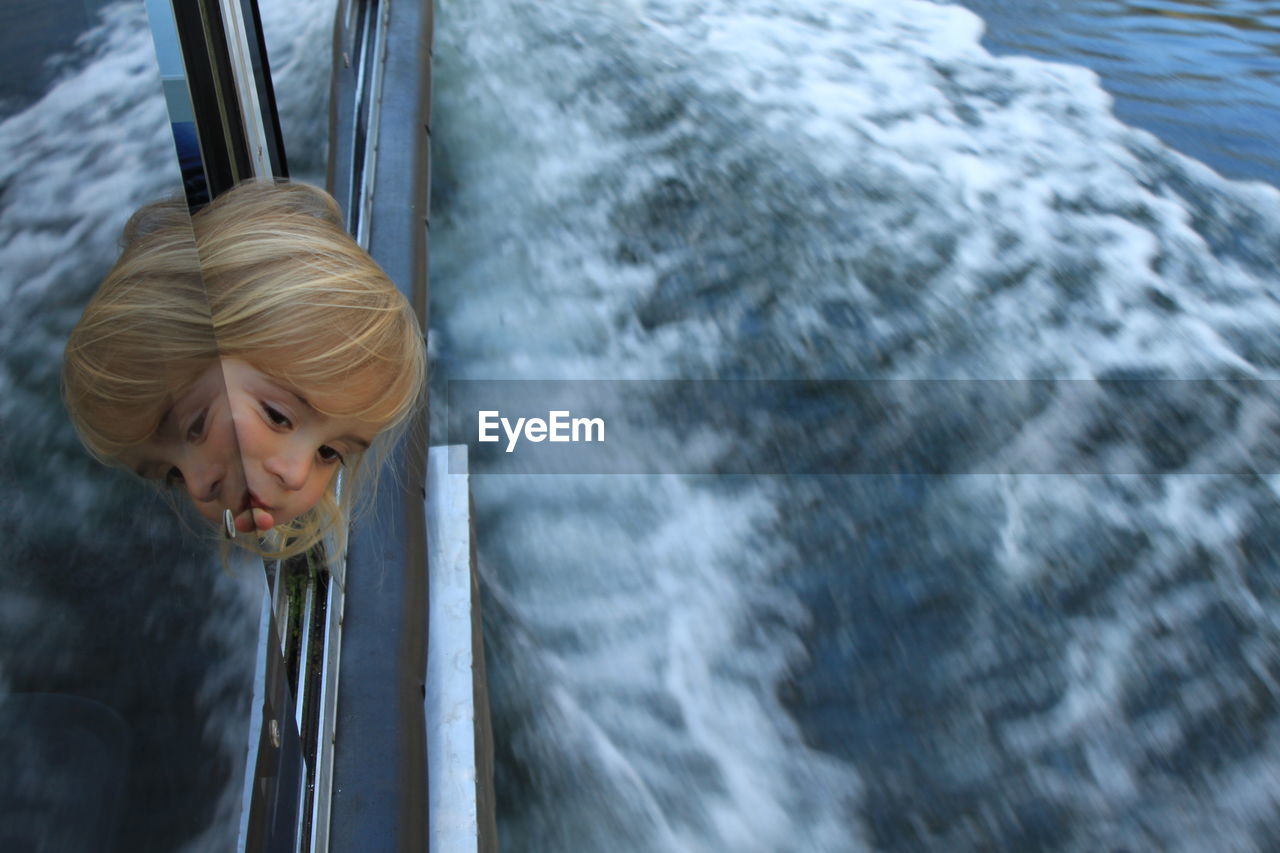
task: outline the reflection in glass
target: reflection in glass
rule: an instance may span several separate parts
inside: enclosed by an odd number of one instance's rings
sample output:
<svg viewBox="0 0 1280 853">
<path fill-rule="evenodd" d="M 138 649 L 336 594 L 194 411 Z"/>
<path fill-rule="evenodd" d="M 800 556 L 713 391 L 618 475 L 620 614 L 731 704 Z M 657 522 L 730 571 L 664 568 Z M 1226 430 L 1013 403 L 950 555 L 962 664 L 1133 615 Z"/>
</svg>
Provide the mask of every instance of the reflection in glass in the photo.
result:
<svg viewBox="0 0 1280 853">
<path fill-rule="evenodd" d="M 49 849 L 93 849 L 67 841 L 90 837 L 105 850 L 226 850 L 236 815 L 252 669 L 259 572 L 226 571 L 206 539 L 191 537 L 150 487 L 98 465 L 84 452 L 59 398 L 62 355 L 69 333 L 115 258 L 121 229 L 138 206 L 182 188 L 142 3 L 50 2 L 6 4 L 0 56 L 6 83 L 32 78 L 0 114 L 0 339 L 0 543 L 0 712 L 7 783 L 0 786 L 0 828 L 12 831 L 16 824 L 3 815 L 22 814 L 22 843 L 0 849 L 34 849 L 25 843 L 37 838 Z M 82 718 L 48 710 L 57 704 L 106 710 Z M 109 720 L 119 717 L 129 738 L 116 738 Z M 34 45 L 56 45 L 59 53 L 35 53 Z"/>
<path fill-rule="evenodd" d="M 198 537 L 167 507 L 160 490 L 98 464 L 86 453 L 60 397 L 62 358 L 69 336 L 120 255 L 119 239 L 133 213 L 154 199 L 177 196 L 183 188 L 152 39 L 141 0 L 116 3 L 48 0 L 5 4 L 0 37 L 4 86 L 0 93 L 0 311 L 0 542 L 0 740 L 11 763 L 0 793 L 0 848 L 43 843 L 57 849 L 91 849 L 78 841 L 91 838 L 104 850 L 231 850 L 239 811 L 262 568 L 228 572 L 216 549 L 217 529 L 197 519 Z M 354 294 L 347 327 L 319 308 L 312 318 L 288 299 L 273 303 L 260 293 L 242 302 L 270 319 L 258 348 L 232 334 L 254 327 L 228 321 L 215 338 L 211 324 L 233 301 L 239 287 L 280 281 L 237 276 L 221 266 L 216 233 L 236 234 L 242 244 L 264 245 L 276 226 L 245 222 L 239 231 L 216 228 L 217 205 L 195 219 L 208 268 L 200 273 L 189 218 L 143 216 L 134 237 L 165 227 L 185 231 L 186 255 L 145 286 L 168 291 L 151 309 L 186 301 L 183 311 L 155 319 L 169 342 L 185 331 L 182 358 L 162 359 L 143 346 L 132 354 L 136 368 L 159 376 L 172 399 L 147 408 L 148 420 L 173 411 L 178 436 L 221 434 L 193 482 L 221 463 L 250 484 L 230 446 L 262 449 L 261 477 L 283 436 L 304 432 L 363 405 L 360 395 L 385 397 L 389 405 L 369 415 L 374 432 L 395 423 L 391 374 L 412 376 L 414 369 L 361 370 L 361 335 L 395 313 Z M 291 116 L 307 116 L 323 139 L 325 62 L 303 63 L 313 33 L 326 38 L 332 14 L 300 14 L 275 4 L 266 13 L 291 27 L 278 31 Z M 279 379 L 318 411 L 314 419 L 287 397 L 271 407 L 297 430 L 236 437 L 237 405 L 225 392 L 231 375 L 244 401 Z M 165 453 L 148 453 L 157 423 L 138 425 L 140 409 L 120 405 L 97 431 L 115 444 L 112 461 L 154 475 Z M 266 534 L 315 510 L 254 491 L 275 515 Z M 344 443 L 371 437 L 343 422 L 341 432 L 323 439 L 350 466 Z M 296 147 L 320 174 L 324 157 L 319 142 L 301 137 Z M 313 338 L 325 346 L 310 374 L 296 362 Z M 302 203 L 322 231 L 333 214 L 325 200 Z M 185 407 L 207 405 L 206 423 L 197 425 Z M 236 540 L 257 550 L 258 537 L 241 530 Z M 331 454 L 314 446 L 314 470 Z M 416 327 L 406 327 L 404 338 L 421 347 Z M 241 347 L 222 360 L 218 345 Z M 331 335 L 314 334 L 321 320 Z M 328 478 L 320 502 L 333 493 Z M 227 286 L 203 290 L 205 280 Z"/>
<path fill-rule="evenodd" d="M 289 173 L 293 178 L 319 185 L 324 183 L 328 160 L 330 69 L 327 59 L 332 53 L 336 0 L 304 0 L 300 2 L 260 1 L 258 5 L 276 97 L 279 124 L 288 158 Z"/>
<path fill-rule="evenodd" d="M 376 438 L 402 424 L 419 399 L 425 368 L 421 334 L 409 303 L 344 229 L 336 203 L 322 191 L 307 185 L 243 184 L 187 219 L 182 200 L 144 206 L 126 229 L 123 254 L 89 304 L 68 342 L 64 373 L 67 405 L 82 439 L 97 458 L 184 491 L 199 514 L 218 525 L 229 509 L 239 533 L 261 533 L 237 541 L 267 557 L 297 554 L 331 535 L 341 542 L 346 513 L 337 500 L 337 471 L 346 470 L 344 495 L 358 500 L 369 468 L 363 464 Z"/>
<path fill-rule="evenodd" d="M 111 833 L 117 818 L 128 754 L 129 732 L 121 717 L 104 704 L 78 697 L 53 694 L 19 694 L 0 698 L 0 753 L 6 756 L 5 774 L 0 774 L 0 849 L 16 851 L 38 850 L 111 851 Z M 66 804 L 75 803 L 78 820 L 65 819 Z"/>
</svg>

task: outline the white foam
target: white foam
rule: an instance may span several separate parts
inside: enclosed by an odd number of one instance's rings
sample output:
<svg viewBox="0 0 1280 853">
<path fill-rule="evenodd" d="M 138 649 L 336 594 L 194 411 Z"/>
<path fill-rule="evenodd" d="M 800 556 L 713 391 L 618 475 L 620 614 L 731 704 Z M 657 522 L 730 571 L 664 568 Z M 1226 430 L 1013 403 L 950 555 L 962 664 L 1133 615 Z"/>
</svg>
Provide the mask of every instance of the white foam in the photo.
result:
<svg viewBox="0 0 1280 853">
<path fill-rule="evenodd" d="M 1245 351 L 1234 331 L 1272 334 L 1280 324 L 1275 265 L 1280 245 L 1280 194 L 1268 186 L 1232 183 L 1117 120 L 1095 74 L 1082 68 L 990 55 L 980 46 L 981 20 L 958 7 L 919 2 L 645 2 L 623 6 L 579 0 L 548 10 L 516 2 L 442 3 L 437 28 L 436 129 L 443 205 L 433 213 L 433 312 L 451 378 L 709 377 L 876 376 L 911 378 L 1094 377 L 1114 367 L 1152 366 L 1171 376 L 1273 375 L 1276 367 Z M 681 849 L 764 848 L 798 827 L 783 779 L 835 771 L 801 744 L 767 688 L 789 659 L 742 653 L 758 677 L 744 686 L 717 667 L 737 652 L 732 627 L 753 616 L 738 587 L 743 572 L 766 588 L 778 552 L 760 547 L 743 518 L 766 520 L 786 491 L 746 488 L 751 507 L 680 480 L 636 491 L 633 484 L 595 483 L 600 498 L 579 502 L 572 517 L 518 508 L 565 499 L 560 483 L 487 484 L 482 493 L 514 541 L 490 548 L 492 584 L 507 587 L 540 655 L 572 661 L 556 670 L 557 697 L 590 719 L 634 783 L 699 801 L 710 823 L 680 830 Z M 1188 625 L 1214 598 L 1201 589 L 1163 599 L 1145 615 L 1156 581 L 1191 540 L 1210 548 L 1230 546 L 1246 507 L 1211 503 L 1203 477 L 1161 490 L 1096 478 L 1021 478 L 994 499 L 1007 509 L 996 560 L 1015 591 L 1045 578 L 1051 544 L 1106 524 L 1152 536 L 1152 550 L 1106 600 L 1115 613 L 1070 621 L 1067 690 L 1051 710 L 1008 726 L 1001 741 L 1029 756 L 1051 743 L 1079 744 L 1094 779 L 1069 793 L 1102 813 L 1140 798 L 1142 754 L 1181 734 L 1185 718 L 1152 719 L 1135 735 L 1118 705 L 1157 617 Z M 663 727 L 642 704 L 619 720 L 594 709 L 624 707 L 637 684 L 678 703 L 687 726 L 672 738 L 714 758 L 726 783 L 712 796 L 695 779 L 644 759 Z M 845 302 L 862 322 L 855 332 L 832 323 L 817 308 L 826 300 Z M 621 493 L 645 521 L 640 530 L 616 526 Z M 841 807 L 835 801 L 814 805 L 813 825 L 828 826 Z M 783 651 L 800 636 L 794 614 L 774 641 Z M 859 841 L 818 835 L 812 849 L 847 849 Z M 612 576 L 626 593 L 614 598 L 597 592 Z M 845 770 L 837 784 L 857 796 L 857 776 Z M 936 499 L 960 501 L 969 493 L 957 487 Z M 893 353 L 882 365 L 869 339 Z M 1154 289 L 1180 308 L 1160 307 Z M 758 314 L 759 332 L 741 331 Z"/>
</svg>

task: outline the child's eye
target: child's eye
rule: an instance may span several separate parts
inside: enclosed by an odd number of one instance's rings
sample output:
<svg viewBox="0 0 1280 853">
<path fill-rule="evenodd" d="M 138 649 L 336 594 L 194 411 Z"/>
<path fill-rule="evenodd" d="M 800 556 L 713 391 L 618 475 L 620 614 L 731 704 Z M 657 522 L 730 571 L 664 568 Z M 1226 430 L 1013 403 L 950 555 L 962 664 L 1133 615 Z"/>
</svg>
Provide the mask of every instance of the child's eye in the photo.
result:
<svg viewBox="0 0 1280 853">
<path fill-rule="evenodd" d="M 174 466 L 167 471 L 164 477 L 165 486 L 174 487 L 184 483 L 184 478 L 180 469 Z"/>
<path fill-rule="evenodd" d="M 207 410 L 201 412 L 188 428 L 187 437 L 188 441 L 197 441 L 203 434 L 207 416 Z"/>
<path fill-rule="evenodd" d="M 266 403 L 262 404 L 263 409 L 271 423 L 277 426 L 282 426 L 287 427 L 292 425 L 288 417 L 276 409 Z"/>
<path fill-rule="evenodd" d="M 337 462 L 345 464 L 345 460 L 341 453 L 331 446 L 323 445 L 318 450 L 318 454 L 322 461 L 328 463 Z"/>
</svg>

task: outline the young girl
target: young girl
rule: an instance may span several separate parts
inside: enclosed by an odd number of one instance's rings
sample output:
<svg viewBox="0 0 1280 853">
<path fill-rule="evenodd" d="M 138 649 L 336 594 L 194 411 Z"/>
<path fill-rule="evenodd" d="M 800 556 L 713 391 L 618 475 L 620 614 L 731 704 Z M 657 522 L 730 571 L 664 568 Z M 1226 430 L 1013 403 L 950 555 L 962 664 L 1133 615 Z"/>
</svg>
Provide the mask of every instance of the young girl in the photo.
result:
<svg viewBox="0 0 1280 853">
<path fill-rule="evenodd" d="M 425 381 L 425 355 L 420 328 L 410 305 L 371 258 L 346 234 L 336 202 L 323 191 L 306 185 L 248 183 L 226 193 L 189 218 L 182 201 L 159 202 L 140 209 L 125 228 L 122 252 L 69 338 L 63 370 L 64 399 L 82 442 L 97 458 L 186 491 L 198 511 L 228 534 L 262 532 L 237 541 L 266 557 L 298 554 L 330 534 L 342 542 L 347 519 L 376 471 L 378 450 L 387 448 L 420 401 Z M 342 508 L 337 495 L 338 470 L 342 468 Z"/>
</svg>

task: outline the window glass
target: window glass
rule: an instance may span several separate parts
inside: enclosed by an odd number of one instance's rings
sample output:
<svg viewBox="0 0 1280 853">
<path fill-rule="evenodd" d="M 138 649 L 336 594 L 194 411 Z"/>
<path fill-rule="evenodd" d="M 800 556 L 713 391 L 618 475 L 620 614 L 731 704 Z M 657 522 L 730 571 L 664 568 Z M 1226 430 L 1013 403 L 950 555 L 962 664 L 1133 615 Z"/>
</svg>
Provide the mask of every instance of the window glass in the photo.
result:
<svg viewBox="0 0 1280 853">
<path fill-rule="evenodd" d="M 291 177 L 320 186 L 325 185 L 330 93 L 330 56 L 332 52 L 333 26 L 338 0 L 260 0 L 259 9 L 273 80 L 279 118 Z"/>
<path fill-rule="evenodd" d="M 179 849 L 200 837 L 213 849 L 230 849 L 241 779 L 257 609 L 249 597 L 255 577 L 234 560 L 221 560 L 209 525 L 137 477 L 94 460 L 76 434 L 60 392 L 67 339 L 117 258 L 123 226 L 140 206 L 181 192 L 181 178 L 143 0 L 109 3 L 19 0 L 0 6 L 0 297 L 6 308 L 0 312 L 0 495 L 0 751 L 7 759 L 0 781 L 0 849 L 116 850 Z M 188 354 L 216 353 L 211 328 L 187 321 Z M 125 405 L 104 429 L 118 440 L 133 411 Z M 125 327 L 105 321 L 103 336 Z"/>
</svg>

